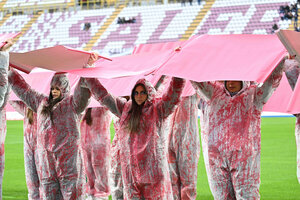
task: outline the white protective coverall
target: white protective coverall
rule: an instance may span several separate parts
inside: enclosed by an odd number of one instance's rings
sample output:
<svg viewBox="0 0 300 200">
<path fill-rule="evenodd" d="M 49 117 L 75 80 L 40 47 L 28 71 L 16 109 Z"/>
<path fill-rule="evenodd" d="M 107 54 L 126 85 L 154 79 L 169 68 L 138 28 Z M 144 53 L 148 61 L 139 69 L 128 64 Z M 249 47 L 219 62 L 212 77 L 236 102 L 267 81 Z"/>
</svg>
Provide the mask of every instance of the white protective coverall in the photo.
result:
<svg viewBox="0 0 300 200">
<path fill-rule="evenodd" d="M 117 138 L 118 138 L 117 134 L 118 134 L 120 126 L 120 119 L 116 117 L 115 119 L 114 117 L 114 125 L 115 133 L 111 146 L 111 157 L 110 174 L 109 172 L 111 195 L 113 200 L 119 200 L 124 199 L 123 188 L 123 183 L 121 171 L 121 164 L 119 152 L 120 152 L 120 148 L 118 144 Z"/>
<path fill-rule="evenodd" d="M 86 193 L 91 196 L 96 198 L 101 197 L 102 199 L 106 198 L 107 199 L 110 194 L 109 181 L 110 155 L 110 124 L 112 119 L 112 115 L 109 110 L 105 107 L 96 107 L 92 108 L 88 108 L 84 117 L 81 123 L 81 144 L 83 157 L 83 161 L 86 177 L 87 175 Z M 85 116 L 90 114 L 91 124 L 89 125 L 87 120 Z"/>
<path fill-rule="evenodd" d="M 211 192 L 216 200 L 231 199 L 259 199 L 260 171 L 260 159 L 261 141 L 260 128 L 261 120 L 260 118 L 263 106 L 267 101 L 273 92 L 278 86 L 282 76 L 282 70 L 284 61 L 282 61 L 267 79 L 263 85 L 259 87 L 258 84 L 243 83 L 243 88 L 232 97 L 226 88 L 225 90 L 225 85 L 218 82 L 193 82 L 194 88 L 199 90 L 201 97 L 205 102 L 202 112 L 203 116 L 201 127 L 202 148 Z"/>
<path fill-rule="evenodd" d="M 37 170 L 38 166 L 37 147 L 36 149 L 37 143 L 37 118 L 36 113 L 32 112 L 32 121 L 31 123 L 28 117 L 27 118 L 28 112 L 28 108 L 24 102 L 20 101 L 9 101 L 13 108 L 24 117 L 23 123 L 24 139 L 24 155 L 25 173 L 26 181 L 28 192 L 28 199 L 31 200 L 38 200 L 40 199 L 39 188 L 40 185 Z"/>
<path fill-rule="evenodd" d="M 300 71 L 299 64 L 296 60 L 292 60 L 292 59 L 290 60 L 286 60 L 285 73 L 292 90 L 294 90 L 297 80 L 299 76 Z M 295 130 L 295 135 L 297 151 L 297 176 L 299 184 L 300 182 L 300 114 L 297 114 L 295 115 L 296 119 Z"/>
<path fill-rule="evenodd" d="M 80 142 L 79 126 L 81 114 L 87 106 L 91 95 L 89 90 L 82 85 L 83 79 L 81 79 L 76 87 L 73 95 L 69 95 L 70 88 L 68 79 L 65 74 L 55 74 L 52 79 L 51 86 L 60 88 L 62 100 L 55 104 L 49 114 L 42 113 L 44 106 L 48 104 L 48 97 L 33 90 L 15 70 L 11 70 L 9 74 L 9 81 L 12 85 L 12 88 L 16 95 L 31 109 L 37 113 L 37 149 L 39 165 L 38 174 L 40 179 L 41 191 L 41 199 L 56 199 L 61 193 L 64 199 L 79 199 L 82 194 L 82 186 L 77 184 L 80 182 L 81 167 L 80 150 L 79 146 Z"/>
<path fill-rule="evenodd" d="M 198 110 L 199 96 L 195 94 L 191 96 L 187 96 L 183 97 L 175 111 L 172 115 L 170 120 L 169 147 L 168 151 L 169 157 L 168 159 L 173 192 L 174 200 L 195 200 L 197 195 L 197 173 L 200 150 L 199 130 L 198 125 Z"/>
<path fill-rule="evenodd" d="M 87 84 L 95 98 L 103 105 L 109 108 L 111 112 L 120 118 L 119 130 L 116 134 L 116 142 L 119 147 L 114 149 L 119 150 L 117 154 L 121 163 L 119 176 L 114 176 L 122 179 L 123 191 L 118 192 L 114 191 L 111 195 L 120 194 L 124 197 L 113 196 L 113 199 L 154 199 L 165 200 L 173 199 L 172 189 L 168 167 L 167 154 L 167 132 L 164 131 L 164 121 L 174 110 L 175 105 L 179 103 L 180 97 L 185 81 L 179 78 L 173 78 L 167 91 L 162 98 L 155 98 L 155 90 L 148 81 L 142 79 L 137 82 L 143 84 L 147 91 L 148 97 L 142 109 L 142 115 L 140 119 L 141 126 L 139 133 L 131 133 L 128 129 L 128 121 L 129 111 L 131 107 L 132 101 L 127 101 L 122 98 L 114 97 L 110 94 L 106 90 L 97 79 L 86 79 Z"/>
<path fill-rule="evenodd" d="M 200 153 L 200 146 L 198 122 L 198 106 L 200 99 L 199 95 L 195 94 L 194 95 L 182 97 L 174 112 L 168 118 L 166 122 L 169 130 L 168 141 L 168 160 L 174 200 L 195 200 L 197 196 L 197 180 L 198 164 Z M 162 76 L 155 86 L 158 96 L 162 93 L 168 82 L 166 77 Z"/>
<path fill-rule="evenodd" d="M 0 199 L 2 199 L 2 185 L 4 169 L 5 158 L 4 151 L 4 146 L 6 134 L 6 116 L 5 105 L 6 105 L 9 94 L 8 82 L 7 78 L 7 74 L 9 62 L 9 52 L 7 51 L 0 51 Z"/>
</svg>

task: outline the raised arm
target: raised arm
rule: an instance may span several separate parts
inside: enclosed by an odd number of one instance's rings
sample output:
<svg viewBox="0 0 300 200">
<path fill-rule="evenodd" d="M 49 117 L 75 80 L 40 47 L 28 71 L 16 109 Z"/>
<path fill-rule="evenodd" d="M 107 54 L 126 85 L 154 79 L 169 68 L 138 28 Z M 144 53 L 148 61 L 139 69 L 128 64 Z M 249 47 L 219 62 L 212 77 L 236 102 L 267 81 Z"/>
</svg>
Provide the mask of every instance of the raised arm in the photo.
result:
<svg viewBox="0 0 300 200">
<path fill-rule="evenodd" d="M 85 83 L 84 78 L 80 78 L 79 82 L 78 82 L 74 92 L 73 98 L 73 102 L 74 108 L 77 114 L 79 114 L 83 112 L 87 106 L 88 106 L 91 95 L 91 93 L 89 89 L 85 86 Z"/>
<path fill-rule="evenodd" d="M 103 86 L 98 79 L 94 78 L 86 78 L 86 82 L 87 86 L 90 90 L 95 99 L 100 102 L 103 106 L 105 106 L 114 114 L 118 117 L 121 117 L 125 103 L 126 103 L 126 99 L 117 97 L 115 97 L 109 93 L 108 92 Z"/>
<path fill-rule="evenodd" d="M 8 101 L 11 90 L 9 85 L 7 88 L 7 90 L 4 96 L 4 101 L 1 107 L 0 106 L 0 110 L 3 110 L 5 107 Z"/>
<path fill-rule="evenodd" d="M 20 101 L 21 100 L 17 101 L 18 100 L 14 101 L 10 100 L 9 102 L 12 107 L 19 113 L 23 116 L 25 116 L 26 109 L 27 107 L 24 102 Z"/>
<path fill-rule="evenodd" d="M 294 59 L 287 59 L 285 62 L 284 70 L 289 83 L 292 89 L 293 90 L 294 90 L 297 80 L 299 76 L 300 70 L 299 63 Z"/>
<path fill-rule="evenodd" d="M 155 85 L 154 87 L 156 91 L 163 90 L 164 90 L 164 87 L 166 84 L 167 79 L 165 75 L 162 75 Z"/>
<path fill-rule="evenodd" d="M 46 96 L 37 92 L 30 87 L 19 73 L 13 69 L 11 69 L 8 76 L 8 80 L 11 85 L 12 89 L 17 96 L 31 109 L 35 112 L 37 113 L 37 110 L 39 105 L 44 98 L 46 98 Z"/>
<path fill-rule="evenodd" d="M 7 76 L 9 61 L 9 52 L 7 51 L 0 51 L 0 106 L 1 108 L 4 102 L 5 96 L 6 91 L 7 93 L 8 85 L 8 81 Z"/>
<path fill-rule="evenodd" d="M 215 84 L 211 82 L 200 82 L 190 81 L 195 90 L 200 97 L 202 99 L 206 101 L 212 100 L 211 99 L 216 89 L 216 84 Z"/>
<path fill-rule="evenodd" d="M 255 99 L 257 103 L 261 103 L 263 105 L 266 103 L 271 96 L 275 90 L 279 85 L 280 81 L 282 77 L 283 70 L 285 62 L 285 59 L 283 59 L 277 66 L 263 84 L 263 85 L 257 88 Z"/>
<path fill-rule="evenodd" d="M 158 104 L 158 111 L 159 116 L 163 118 L 163 119 L 168 117 L 174 110 L 176 105 L 179 103 L 181 94 L 183 90 L 185 84 L 185 80 L 181 78 L 173 77 L 168 88 L 167 92 L 163 94 L 161 101 Z"/>
<path fill-rule="evenodd" d="M 9 94 L 8 85 L 8 80 L 7 75 L 9 63 L 9 49 L 13 44 L 12 39 L 8 39 L 5 43 L 5 45 L 0 48 L 0 108 L 4 108 L 5 105 L 7 101 L 7 98 L 5 103 L 5 95 L 7 95 Z"/>
</svg>

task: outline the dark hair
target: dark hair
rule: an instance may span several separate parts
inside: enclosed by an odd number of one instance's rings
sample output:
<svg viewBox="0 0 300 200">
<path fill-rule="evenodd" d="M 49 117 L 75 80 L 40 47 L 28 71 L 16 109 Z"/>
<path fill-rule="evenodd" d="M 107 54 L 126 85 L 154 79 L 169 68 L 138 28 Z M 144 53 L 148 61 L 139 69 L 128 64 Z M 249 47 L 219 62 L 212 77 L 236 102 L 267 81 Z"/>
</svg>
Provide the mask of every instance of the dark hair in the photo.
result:
<svg viewBox="0 0 300 200">
<path fill-rule="evenodd" d="M 87 123 L 90 127 L 91 126 L 93 121 L 92 118 L 91 114 L 92 108 L 88 108 L 86 111 L 85 115 L 84 116 L 83 121 L 86 121 L 86 125 Z"/>
<path fill-rule="evenodd" d="M 142 86 L 143 87 L 145 91 L 147 91 L 145 85 L 140 83 L 136 85 L 135 86 L 131 93 L 132 104 L 131 109 L 130 109 L 128 114 L 129 118 L 128 123 L 128 128 L 131 133 L 134 133 L 138 131 L 140 127 L 140 121 L 142 114 L 142 109 L 144 105 L 144 103 L 140 105 L 137 104 L 134 97 L 135 91 L 138 86 Z"/>
<path fill-rule="evenodd" d="M 52 120 L 52 110 L 55 104 L 56 104 L 62 100 L 62 95 L 60 95 L 60 97 L 56 99 L 53 99 L 53 97 L 51 92 L 50 90 L 50 94 L 48 100 L 48 105 L 44 105 L 41 112 L 44 116 L 50 116 L 51 122 Z"/>
<path fill-rule="evenodd" d="M 33 123 L 33 111 L 29 108 L 27 108 L 26 116 L 30 125 L 34 124 Z"/>
</svg>

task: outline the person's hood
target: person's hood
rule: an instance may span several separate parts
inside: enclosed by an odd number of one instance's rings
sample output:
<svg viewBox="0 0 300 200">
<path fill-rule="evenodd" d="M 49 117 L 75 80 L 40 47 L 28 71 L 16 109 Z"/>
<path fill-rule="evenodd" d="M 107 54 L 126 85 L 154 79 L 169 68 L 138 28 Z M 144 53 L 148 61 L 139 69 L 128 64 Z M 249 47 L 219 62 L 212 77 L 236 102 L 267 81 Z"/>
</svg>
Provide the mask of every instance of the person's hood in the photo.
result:
<svg viewBox="0 0 300 200">
<path fill-rule="evenodd" d="M 249 87 L 250 87 L 251 83 L 250 81 L 242 81 L 242 89 L 234 95 L 238 95 L 242 93 Z M 226 94 L 230 95 L 230 93 L 227 89 L 226 86 L 226 82 L 225 80 L 223 86 L 226 93 Z"/>
<path fill-rule="evenodd" d="M 63 98 L 69 95 L 70 91 L 70 87 L 69 80 L 65 73 L 56 73 L 53 77 L 50 84 L 52 88 L 52 86 L 54 86 L 59 88 L 61 92 L 61 97 Z"/>
<path fill-rule="evenodd" d="M 148 94 L 148 97 L 145 103 L 148 102 L 152 102 L 156 96 L 156 91 L 152 84 L 147 80 L 143 78 L 144 79 L 139 79 L 136 83 L 134 87 L 138 84 L 143 84 L 145 86 L 147 94 Z"/>
</svg>

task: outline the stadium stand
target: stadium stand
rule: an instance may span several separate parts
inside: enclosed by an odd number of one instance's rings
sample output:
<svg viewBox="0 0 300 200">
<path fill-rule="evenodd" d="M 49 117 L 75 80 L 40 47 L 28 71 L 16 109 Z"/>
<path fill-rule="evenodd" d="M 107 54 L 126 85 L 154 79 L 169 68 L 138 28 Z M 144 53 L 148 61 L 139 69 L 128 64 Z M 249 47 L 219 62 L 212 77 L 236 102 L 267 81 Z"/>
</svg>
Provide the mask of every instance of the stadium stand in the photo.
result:
<svg viewBox="0 0 300 200">
<path fill-rule="evenodd" d="M 2 8 L 4 9 L 17 8 L 21 9 L 25 7 L 30 8 L 34 7 L 35 6 L 41 7 L 49 5 L 67 5 L 65 4 L 74 5 L 74 0 L 7 0 L 5 1 L 1 1 L 4 3 Z"/>
</svg>

